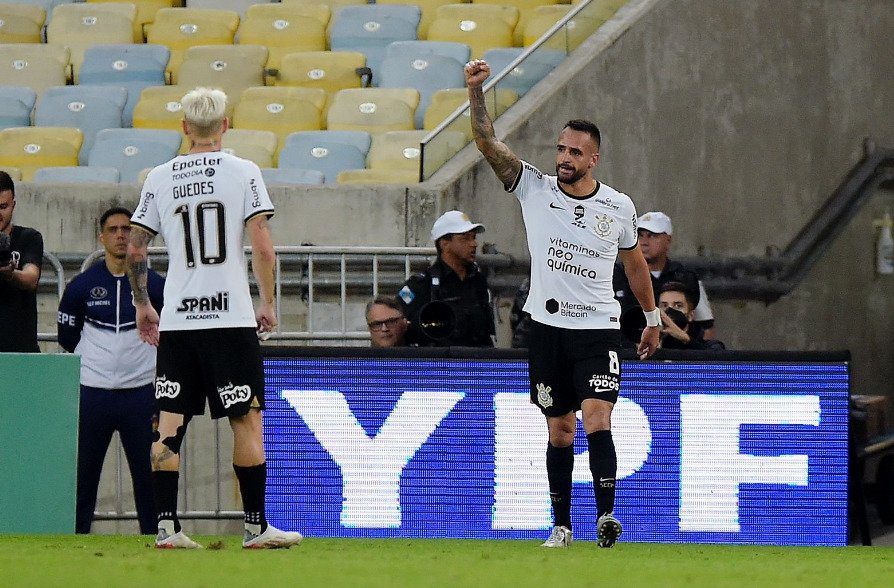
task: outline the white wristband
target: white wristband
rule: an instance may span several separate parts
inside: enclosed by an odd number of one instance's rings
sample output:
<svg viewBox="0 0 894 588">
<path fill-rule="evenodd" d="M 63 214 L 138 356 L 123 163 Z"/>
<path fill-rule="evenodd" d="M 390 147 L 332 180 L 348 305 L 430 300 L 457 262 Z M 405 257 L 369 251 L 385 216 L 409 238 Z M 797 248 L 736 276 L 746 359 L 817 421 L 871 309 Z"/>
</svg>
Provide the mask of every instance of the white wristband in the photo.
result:
<svg viewBox="0 0 894 588">
<path fill-rule="evenodd" d="M 662 325 L 660 311 L 658 308 L 656 308 L 650 311 L 643 311 L 646 319 L 646 327 L 661 327 Z"/>
</svg>

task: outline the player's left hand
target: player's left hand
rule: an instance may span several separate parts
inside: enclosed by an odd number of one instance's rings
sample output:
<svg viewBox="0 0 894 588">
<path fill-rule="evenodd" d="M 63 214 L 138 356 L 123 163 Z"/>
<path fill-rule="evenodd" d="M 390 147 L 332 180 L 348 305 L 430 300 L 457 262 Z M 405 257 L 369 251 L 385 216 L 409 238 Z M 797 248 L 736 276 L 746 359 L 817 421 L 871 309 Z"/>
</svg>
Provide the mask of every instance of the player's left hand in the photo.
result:
<svg viewBox="0 0 894 588">
<path fill-rule="evenodd" d="M 656 325 L 655 327 L 647 327 L 643 329 L 641 340 L 637 348 L 637 354 L 641 360 L 647 359 L 655 353 L 659 346 L 659 339 L 660 329 Z"/>
<path fill-rule="evenodd" d="M 264 302 L 259 305 L 256 314 L 257 332 L 260 339 L 265 340 L 269 338 L 269 334 L 273 332 L 278 323 L 274 304 Z"/>
<path fill-rule="evenodd" d="M 153 346 L 158 346 L 159 340 L 159 316 L 153 305 L 148 304 L 136 304 L 136 319 L 139 335 L 141 340 Z"/>
</svg>

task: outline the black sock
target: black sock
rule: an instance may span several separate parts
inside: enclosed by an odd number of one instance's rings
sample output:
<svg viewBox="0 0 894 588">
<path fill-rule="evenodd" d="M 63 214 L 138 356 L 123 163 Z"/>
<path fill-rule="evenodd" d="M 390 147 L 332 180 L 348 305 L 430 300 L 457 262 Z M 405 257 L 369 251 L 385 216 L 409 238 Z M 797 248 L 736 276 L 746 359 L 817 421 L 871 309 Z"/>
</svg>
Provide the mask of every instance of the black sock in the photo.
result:
<svg viewBox="0 0 894 588">
<path fill-rule="evenodd" d="M 258 525 L 261 533 L 267 529 L 267 522 L 264 513 L 266 480 L 267 475 L 266 462 L 257 465 L 245 467 L 233 465 L 238 480 L 244 507 L 246 525 Z"/>
<path fill-rule="evenodd" d="M 173 521 L 173 533 L 177 533 L 182 529 L 177 514 L 177 503 L 179 476 L 179 471 L 152 471 L 152 482 L 157 513 L 159 524 L 163 521 Z M 170 529 L 166 530 L 170 535 Z"/>
<path fill-rule="evenodd" d="M 549 443 L 546 454 L 546 463 L 550 493 L 554 517 L 554 525 L 563 526 L 571 529 L 571 508 L 572 478 L 574 462 L 574 449 L 572 444 L 567 447 L 556 447 Z"/>
<path fill-rule="evenodd" d="M 591 433 L 587 435 L 590 468 L 594 481 L 594 490 L 597 507 L 597 516 L 612 512 L 614 508 L 617 464 L 616 450 L 610 429 Z"/>
</svg>

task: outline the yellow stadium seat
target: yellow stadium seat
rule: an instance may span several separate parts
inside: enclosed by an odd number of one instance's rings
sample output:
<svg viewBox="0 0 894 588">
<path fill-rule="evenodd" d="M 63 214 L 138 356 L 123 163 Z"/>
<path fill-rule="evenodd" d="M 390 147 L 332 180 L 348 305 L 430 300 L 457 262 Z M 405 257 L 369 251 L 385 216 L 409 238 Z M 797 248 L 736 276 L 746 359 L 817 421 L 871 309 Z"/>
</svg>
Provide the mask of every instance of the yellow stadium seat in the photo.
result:
<svg viewBox="0 0 894 588">
<path fill-rule="evenodd" d="M 182 5 L 181 0 L 130 0 L 136 7 L 135 25 L 139 28 L 140 38 L 137 42 L 143 42 L 146 33 L 145 30 L 146 25 L 154 21 L 155 15 L 157 11 L 163 8 L 169 8 Z M 121 0 L 85 0 L 89 3 L 104 3 L 120 1 Z"/>
<path fill-rule="evenodd" d="M 0 45 L 0 79 L 3 85 L 31 87 L 40 96 L 47 87 L 66 85 L 70 77 L 70 68 L 69 64 L 70 52 L 67 47 L 53 44 L 16 43 Z"/>
<path fill-rule="evenodd" d="M 419 182 L 419 176 L 418 171 L 395 171 L 384 169 L 356 169 L 354 170 L 345 170 L 338 173 L 337 178 L 337 184 L 413 184 Z"/>
<path fill-rule="evenodd" d="M 288 134 L 298 131 L 323 129 L 324 123 L 323 114 L 327 99 L 325 90 L 317 88 L 277 87 L 255 87 L 244 90 L 235 111 L 233 127 L 237 129 L 250 129 L 274 132 L 279 142 L 274 155 L 274 161 L 278 160 L 278 155 Z"/>
<path fill-rule="evenodd" d="M 258 44 L 266 46 L 269 52 L 266 68 L 279 69 L 283 56 L 289 53 L 311 51 L 323 51 L 327 49 L 326 29 L 330 16 L 330 8 L 325 5 L 286 5 L 277 3 L 255 4 L 250 7 L 240 25 L 237 37 L 240 44 Z"/>
<path fill-rule="evenodd" d="M 541 48 L 564 50 L 569 53 L 575 49 L 604 23 L 608 17 L 602 16 L 590 16 L 586 11 L 582 11 L 566 24 L 567 33 L 557 32 L 552 39 L 546 42 Z M 553 6 L 542 6 L 536 9 L 526 25 L 523 37 L 525 46 L 531 45 L 573 8 L 567 5 L 555 5 Z"/>
<path fill-rule="evenodd" d="M 425 112 L 423 128 L 429 131 L 433 130 L 443 121 L 468 100 L 468 91 L 464 88 L 441 89 L 433 95 L 431 103 Z M 489 113 L 494 118 L 499 116 L 518 100 L 518 94 L 511 90 L 498 89 L 496 93 L 496 100 L 494 100 L 494 90 L 490 90 L 485 98 Z M 466 110 L 460 117 L 449 126 L 447 130 L 462 133 L 469 142 L 473 138 L 470 122 L 470 111 Z"/>
<path fill-rule="evenodd" d="M 345 6 L 360 5 L 364 5 L 368 3 L 367 0 L 282 0 L 281 4 L 288 6 L 311 6 L 326 5 L 330 10 L 331 16 L 333 19 L 338 11 Z"/>
<path fill-rule="evenodd" d="M 200 86 L 218 88 L 224 91 L 228 98 L 227 115 L 232 117 L 235 107 L 246 88 L 264 85 L 264 65 L 267 59 L 267 49 L 259 45 L 212 45 L 191 47 L 186 50 L 183 61 L 179 69 L 172 77 L 172 84 L 192 88 Z"/>
<path fill-rule="evenodd" d="M 178 86 L 153 86 L 144 89 L 134 109 L 133 118 L 133 128 L 165 129 L 176 130 L 182 134 L 182 106 L 180 101 L 185 94 L 193 89 L 192 87 Z M 184 153 L 190 148 L 184 134 L 180 152 Z"/>
<path fill-rule="evenodd" d="M 435 18 L 437 9 L 441 6 L 448 4 L 455 4 L 458 0 L 378 0 L 376 4 L 388 4 L 417 5 L 421 10 L 421 19 L 417 31 L 419 39 L 426 39 L 429 27 Z"/>
<path fill-rule="evenodd" d="M 134 21 L 136 14 L 136 8 L 133 4 L 115 3 L 90 4 L 85 3 L 71 3 L 55 6 L 47 30 L 47 42 L 69 47 L 73 82 L 78 83 L 79 72 L 87 47 L 98 44 L 124 44 L 143 41 L 140 28 L 135 29 Z"/>
<path fill-rule="evenodd" d="M 360 88 L 362 84 L 361 74 L 357 70 L 366 66 L 366 58 L 364 54 L 356 52 L 343 52 L 322 51 L 312 52 L 291 53 L 283 57 L 279 73 L 273 85 L 310 88 L 320 88 L 331 94 L 346 88 Z"/>
<path fill-rule="evenodd" d="M 416 130 L 414 131 L 392 131 L 373 136 L 372 144 L 367 159 L 367 165 L 369 169 L 391 170 L 397 172 L 414 172 L 419 174 L 423 151 L 420 144 L 430 131 Z M 432 173 L 463 147 L 468 142 L 461 132 L 445 131 L 425 147 L 424 154 L 426 170 Z"/>
<path fill-rule="evenodd" d="M 563 4 L 562 0 L 472 0 L 476 4 L 493 4 L 507 6 L 515 6 L 519 11 L 519 19 L 514 28 L 513 39 L 514 45 L 519 47 L 523 46 L 523 40 L 524 30 L 527 23 L 537 7 L 546 5 Z"/>
<path fill-rule="evenodd" d="M 252 161 L 260 167 L 265 168 L 273 167 L 274 157 L 277 145 L 277 135 L 270 131 L 243 129 L 230 129 L 223 135 L 222 144 L 222 151 L 229 153 L 238 157 Z"/>
<path fill-rule="evenodd" d="M 0 170 L 6 173 L 10 176 L 13 181 L 17 182 L 22 180 L 22 174 L 21 170 L 15 167 L 4 166 L 0 166 Z"/>
<path fill-rule="evenodd" d="M 40 6 L 33 4 L 14 4 L 0 3 L 0 43 L 41 43 L 41 31 L 46 18 L 46 11 Z"/>
<path fill-rule="evenodd" d="M 0 166 L 16 167 L 21 171 L 23 181 L 31 181 L 36 170 L 42 167 L 77 166 L 79 153 L 83 140 L 83 134 L 79 129 L 66 127 L 23 127 L 0 130 Z"/>
<path fill-rule="evenodd" d="M 419 103 L 419 92 L 414 89 L 363 88 L 340 90 L 333 98 L 327 114 L 327 130 L 344 130 L 365 131 L 373 135 L 389 131 L 415 129 L 414 122 L 415 111 Z"/>
<path fill-rule="evenodd" d="M 435 19 L 429 27 L 427 39 L 431 40 L 461 42 L 470 46 L 473 58 L 480 58 L 488 49 L 513 46 L 513 32 L 519 18 L 519 11 L 516 7 L 482 4 L 448 4 L 438 8 Z"/>
<path fill-rule="evenodd" d="M 154 21 L 146 26 L 147 34 L 147 42 L 165 45 L 172 51 L 167 70 L 172 76 L 176 74 L 183 59 L 185 51 L 190 47 L 202 45 L 232 45 L 239 22 L 239 17 L 236 12 L 212 9 L 164 8 L 156 12 Z"/>
</svg>

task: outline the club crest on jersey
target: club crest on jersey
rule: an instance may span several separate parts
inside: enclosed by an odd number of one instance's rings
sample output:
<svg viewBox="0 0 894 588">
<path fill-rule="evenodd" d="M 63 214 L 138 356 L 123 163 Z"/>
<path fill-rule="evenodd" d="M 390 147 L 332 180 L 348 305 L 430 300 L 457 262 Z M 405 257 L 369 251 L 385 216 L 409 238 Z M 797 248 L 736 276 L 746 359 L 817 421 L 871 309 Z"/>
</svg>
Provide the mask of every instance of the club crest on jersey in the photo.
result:
<svg viewBox="0 0 894 588">
<path fill-rule="evenodd" d="M 537 397 L 538 403 L 544 408 L 550 408 L 553 404 L 553 400 L 551 396 L 551 387 L 541 383 L 536 384 L 537 393 Z"/>
<path fill-rule="evenodd" d="M 216 388 L 225 409 L 235 404 L 249 400 L 251 397 L 251 389 L 249 385 L 236 386 L 230 382 L 225 386 Z"/>
<path fill-rule="evenodd" d="M 171 398 L 175 398 L 179 395 L 181 388 L 180 383 L 167 380 L 166 376 L 163 375 L 156 378 L 155 383 L 155 398 L 160 399 L 164 397 Z"/>
<path fill-rule="evenodd" d="M 596 222 L 594 227 L 595 233 L 601 237 L 606 237 L 611 234 L 613 219 L 604 214 L 596 217 Z"/>
<path fill-rule="evenodd" d="M 107 297 L 108 293 L 105 287 L 100 286 L 96 286 L 90 290 L 90 297 L 94 299 L 103 299 Z"/>
</svg>

